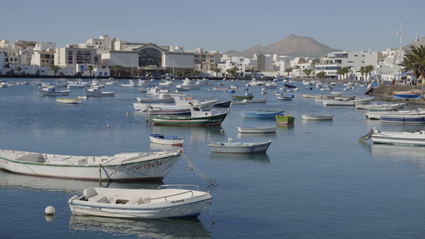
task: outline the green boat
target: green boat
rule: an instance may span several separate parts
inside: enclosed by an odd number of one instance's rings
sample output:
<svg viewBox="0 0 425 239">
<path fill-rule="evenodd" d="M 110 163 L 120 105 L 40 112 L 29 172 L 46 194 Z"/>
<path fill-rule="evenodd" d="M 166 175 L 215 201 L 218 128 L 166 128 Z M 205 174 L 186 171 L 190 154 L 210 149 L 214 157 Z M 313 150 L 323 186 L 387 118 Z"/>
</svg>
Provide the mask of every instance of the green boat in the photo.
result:
<svg viewBox="0 0 425 239">
<path fill-rule="evenodd" d="M 295 118 L 291 116 L 276 115 L 276 120 L 278 124 L 294 124 Z"/>
<path fill-rule="evenodd" d="M 245 99 L 250 100 L 254 99 L 253 98 L 252 94 L 251 96 L 233 96 L 231 97 L 235 100 L 244 100 Z"/>
<path fill-rule="evenodd" d="M 179 126 L 218 126 L 222 124 L 228 113 L 228 109 L 225 113 L 220 112 L 214 113 L 210 111 L 203 111 L 198 107 L 192 107 L 191 112 L 191 116 L 182 116 L 182 117 L 159 115 L 161 116 L 156 116 L 151 118 L 153 125 L 158 125 Z"/>
</svg>

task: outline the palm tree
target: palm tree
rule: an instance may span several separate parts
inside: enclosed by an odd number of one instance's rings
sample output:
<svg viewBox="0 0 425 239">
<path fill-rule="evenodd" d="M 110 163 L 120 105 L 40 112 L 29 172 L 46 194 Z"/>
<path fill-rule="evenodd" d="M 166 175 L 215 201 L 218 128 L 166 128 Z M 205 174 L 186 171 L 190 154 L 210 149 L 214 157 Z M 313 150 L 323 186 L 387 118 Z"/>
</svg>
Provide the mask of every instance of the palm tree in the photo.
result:
<svg viewBox="0 0 425 239">
<path fill-rule="evenodd" d="M 298 69 L 300 73 L 300 77 L 301 75 L 301 70 L 300 66 L 296 65 L 294 68 L 294 69 Z"/>
<path fill-rule="evenodd" d="M 89 73 L 90 78 L 92 74 L 91 74 L 94 68 L 92 65 L 89 65 L 87 68 L 89 72 Z"/>
<path fill-rule="evenodd" d="M 341 75 L 343 75 L 344 74 L 342 69 L 338 69 L 336 73 L 336 74 L 340 76 L 341 79 Z"/>
<path fill-rule="evenodd" d="M 198 70 L 194 70 L 192 73 L 193 76 L 196 77 L 194 76 L 199 76 L 202 72 Z"/>
<path fill-rule="evenodd" d="M 404 67 L 406 69 L 412 69 L 415 76 L 415 78 L 420 75 L 420 78 L 423 82 L 425 75 L 425 49 L 424 45 L 417 47 L 413 45 L 412 45 L 409 52 L 404 56 L 403 61 L 400 65 Z"/>
<path fill-rule="evenodd" d="M 308 77 L 310 75 L 312 71 L 310 70 L 312 69 L 304 69 L 303 71 Z"/>
<path fill-rule="evenodd" d="M 20 67 L 16 67 L 15 70 L 18 71 L 18 75 L 20 75 L 20 73 L 23 69 Z"/>
<path fill-rule="evenodd" d="M 142 72 L 138 69 L 134 69 L 134 71 L 133 71 L 136 76 L 140 77 L 141 73 Z"/>
<path fill-rule="evenodd" d="M 316 76 L 323 79 L 325 77 L 326 73 L 323 71 L 322 71 L 318 73 L 317 72 Z"/>
<path fill-rule="evenodd" d="M 217 77 L 219 72 L 221 72 L 222 69 L 220 68 L 214 67 L 216 68 L 211 69 L 216 73 L 216 77 Z"/>
<path fill-rule="evenodd" d="M 366 73 L 366 68 L 362 66 L 361 68 L 360 66 L 360 68 L 357 72 L 361 73 L 362 77 L 362 82 L 364 79 L 363 75 Z"/>
<path fill-rule="evenodd" d="M 289 73 L 293 71 L 293 68 L 287 68 L 283 71 L 287 72 L 287 76 L 289 79 Z"/>
<path fill-rule="evenodd" d="M 51 67 L 50 65 L 50 69 L 54 72 L 55 77 L 56 75 L 58 70 L 61 69 L 59 65 L 53 65 Z"/>
<path fill-rule="evenodd" d="M 347 68 L 349 67 L 345 67 L 341 68 L 342 71 L 345 76 L 345 79 L 348 80 L 348 73 L 351 71 Z"/>
<path fill-rule="evenodd" d="M 233 67 L 230 69 L 226 70 L 228 73 L 234 77 L 235 77 L 236 73 L 238 69 L 235 65 L 234 67 Z"/>
<path fill-rule="evenodd" d="M 366 71 L 366 75 L 369 74 L 369 81 L 373 80 L 371 79 L 371 75 L 374 70 L 374 66 L 372 65 L 368 65 L 364 68 L 366 69 L 365 73 Z"/>
</svg>

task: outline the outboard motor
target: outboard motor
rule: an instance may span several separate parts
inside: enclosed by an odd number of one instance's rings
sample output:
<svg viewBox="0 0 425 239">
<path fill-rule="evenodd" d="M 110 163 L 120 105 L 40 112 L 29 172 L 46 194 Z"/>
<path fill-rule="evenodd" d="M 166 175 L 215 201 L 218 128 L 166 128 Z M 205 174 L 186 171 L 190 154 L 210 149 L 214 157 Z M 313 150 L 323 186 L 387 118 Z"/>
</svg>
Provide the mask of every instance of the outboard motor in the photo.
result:
<svg viewBox="0 0 425 239">
<path fill-rule="evenodd" d="M 360 136 L 359 141 L 364 142 L 370 138 L 373 134 L 377 134 L 380 133 L 379 129 L 376 127 L 375 127 L 371 129 L 369 133 L 364 136 L 361 137 Z"/>
</svg>

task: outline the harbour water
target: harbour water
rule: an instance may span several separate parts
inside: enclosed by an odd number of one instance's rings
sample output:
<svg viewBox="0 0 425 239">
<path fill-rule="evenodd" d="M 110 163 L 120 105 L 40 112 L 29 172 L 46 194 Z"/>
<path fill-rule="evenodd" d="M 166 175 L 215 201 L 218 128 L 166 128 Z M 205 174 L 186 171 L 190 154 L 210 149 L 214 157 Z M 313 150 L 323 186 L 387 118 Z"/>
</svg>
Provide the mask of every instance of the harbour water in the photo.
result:
<svg viewBox="0 0 425 239">
<path fill-rule="evenodd" d="M 261 94 L 261 87 L 245 87 L 246 82 L 226 81 L 224 86 L 239 85 L 239 89 L 234 94 L 213 90 L 213 86 L 203 86 L 201 90 L 186 92 L 190 97 L 197 98 L 208 96 L 230 101 L 232 95 L 241 95 L 247 92 L 254 93 L 254 99 L 268 98 L 266 104 L 234 105 L 221 127 L 192 127 L 150 126 L 147 121 L 147 114 L 134 111 L 133 104 L 139 94 L 138 87 L 106 86 L 105 90 L 117 92 L 115 97 L 89 98 L 80 105 L 65 105 L 56 103 L 56 97 L 48 97 L 37 94 L 38 87 L 31 84 L 38 81 L 54 83 L 51 79 L 29 79 L 30 85 L 18 85 L 0 90 L 0 148 L 5 149 L 73 155 L 98 155 L 171 149 L 158 145 L 151 145 L 148 135 L 152 133 L 160 133 L 185 137 L 184 153 L 200 170 L 220 185 L 213 187 L 189 168 L 188 164 L 182 156 L 162 182 L 107 183 L 102 186 L 130 188 L 155 188 L 164 184 L 197 184 L 203 190 L 209 190 L 213 197 L 212 204 L 196 219 L 174 220 L 133 220 L 93 217 L 72 216 L 67 203 L 70 197 L 91 186 L 99 186 L 99 182 L 44 178 L 19 175 L 0 170 L 0 212 L 1 238 L 187 238 L 422 238 L 425 233 L 425 157 L 425 148 L 419 147 L 376 145 L 360 143 L 357 138 L 368 133 L 371 128 L 377 127 L 382 131 L 416 131 L 424 125 L 382 124 L 378 121 L 369 121 L 355 107 L 325 107 L 311 99 L 302 98 L 302 94 L 330 94 L 330 91 L 308 90 L 299 81 L 300 92 L 286 93 L 296 95 L 292 101 L 277 101 L 273 90 L 269 90 L 269 94 Z M 294 126 L 279 126 L 276 134 L 256 135 L 242 135 L 237 132 L 237 126 L 275 126 L 275 120 L 243 119 L 240 113 L 256 109 L 283 109 L 285 114 L 296 117 Z M 236 155 L 212 153 L 207 146 L 208 141 L 226 141 L 229 137 L 235 141 L 252 142 L 273 141 L 266 154 Z M 333 121 L 311 122 L 302 120 L 302 114 L 335 115 Z M 55 219 L 45 218 L 44 209 L 48 206 L 54 206 L 56 210 Z M 366 88 L 358 87 L 348 91 L 344 95 L 361 95 Z M 84 94 L 83 89 L 71 89 L 70 99 Z M 337 85 L 334 91 L 342 91 L 344 85 Z M 283 87 L 282 82 L 278 82 L 278 88 Z M 413 104 L 406 108 L 416 108 Z M 2 78 L 8 82 L 16 81 Z"/>
</svg>

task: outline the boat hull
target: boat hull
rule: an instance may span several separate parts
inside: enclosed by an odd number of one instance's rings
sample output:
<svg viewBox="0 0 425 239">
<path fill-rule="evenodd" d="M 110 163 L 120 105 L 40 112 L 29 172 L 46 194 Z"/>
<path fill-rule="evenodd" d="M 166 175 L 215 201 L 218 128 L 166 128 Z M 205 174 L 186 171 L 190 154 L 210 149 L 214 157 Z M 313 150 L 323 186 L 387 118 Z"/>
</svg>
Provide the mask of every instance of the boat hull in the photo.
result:
<svg viewBox="0 0 425 239">
<path fill-rule="evenodd" d="M 256 143 L 251 144 L 247 143 L 232 143 L 229 145 L 226 143 L 215 142 L 207 144 L 213 153 L 220 153 L 241 154 L 262 153 L 266 152 L 269 147 L 271 143 L 271 141 L 268 142 Z"/>
<path fill-rule="evenodd" d="M 164 138 L 157 137 L 162 135 L 156 134 L 158 135 L 153 134 L 155 135 L 150 135 L 151 144 L 152 143 L 167 145 L 172 145 L 183 146 L 184 140 L 184 138 L 182 138 L 174 136 L 169 136 L 169 138 L 166 137 Z M 163 134 L 162 136 L 164 136 Z"/>
<path fill-rule="evenodd" d="M 381 115 L 381 121 L 384 123 L 393 123 L 412 124 L 425 124 L 425 115 Z"/>
<path fill-rule="evenodd" d="M 245 100 L 243 99 L 252 100 L 253 98 L 253 96 L 233 96 L 231 97 L 235 100 Z"/>
<path fill-rule="evenodd" d="M 402 133 L 387 132 L 383 132 L 381 133 L 372 135 L 372 139 L 373 143 L 382 144 L 399 144 L 408 145 L 425 146 L 425 134 L 417 132 L 416 133 L 400 132 Z"/>
<path fill-rule="evenodd" d="M 285 116 L 277 115 L 276 118 L 276 122 L 279 124 L 286 124 L 290 125 L 294 124 L 295 118 L 296 117 L 289 116 Z"/>
<path fill-rule="evenodd" d="M 239 133 L 255 134 L 270 133 L 276 133 L 276 131 L 277 127 L 237 127 Z"/>
<path fill-rule="evenodd" d="M 175 126 L 218 126 L 222 124 L 227 115 L 227 113 L 222 113 L 224 114 L 220 114 L 206 117 L 198 117 L 194 118 L 190 117 L 161 117 L 163 116 L 152 117 L 152 121 L 153 125 Z"/>
<path fill-rule="evenodd" d="M 275 118 L 277 114 L 278 115 L 281 115 L 285 112 L 283 111 L 262 111 L 264 112 L 258 111 L 254 111 L 252 112 L 246 112 L 242 113 L 242 116 L 245 118 L 251 118 L 262 119 L 266 119 Z"/>
<path fill-rule="evenodd" d="M 335 115 L 302 115 L 302 118 L 303 120 L 316 121 L 333 120 L 333 116 Z"/>
<path fill-rule="evenodd" d="M 103 163 L 86 165 L 62 164 L 59 162 L 43 163 L 18 161 L 7 158 L 3 156 L 0 156 L 0 168 L 16 173 L 30 175 L 46 177 L 51 177 L 88 180 L 97 180 L 104 179 L 109 175 L 111 175 L 109 180 L 162 180 L 168 173 L 180 157 L 180 154 L 170 154 L 170 156 L 158 157 L 152 158 L 149 160 L 139 161 L 132 163 L 127 163 L 120 165 L 113 164 L 111 165 L 105 164 L 100 167 L 98 165 Z M 48 155 L 49 157 L 53 157 L 53 155 Z M 90 161 L 90 158 L 85 159 Z"/>
<path fill-rule="evenodd" d="M 77 98 L 79 99 L 57 99 L 55 100 L 59 103 L 66 104 L 81 104 L 82 102 L 82 98 Z"/>
</svg>

